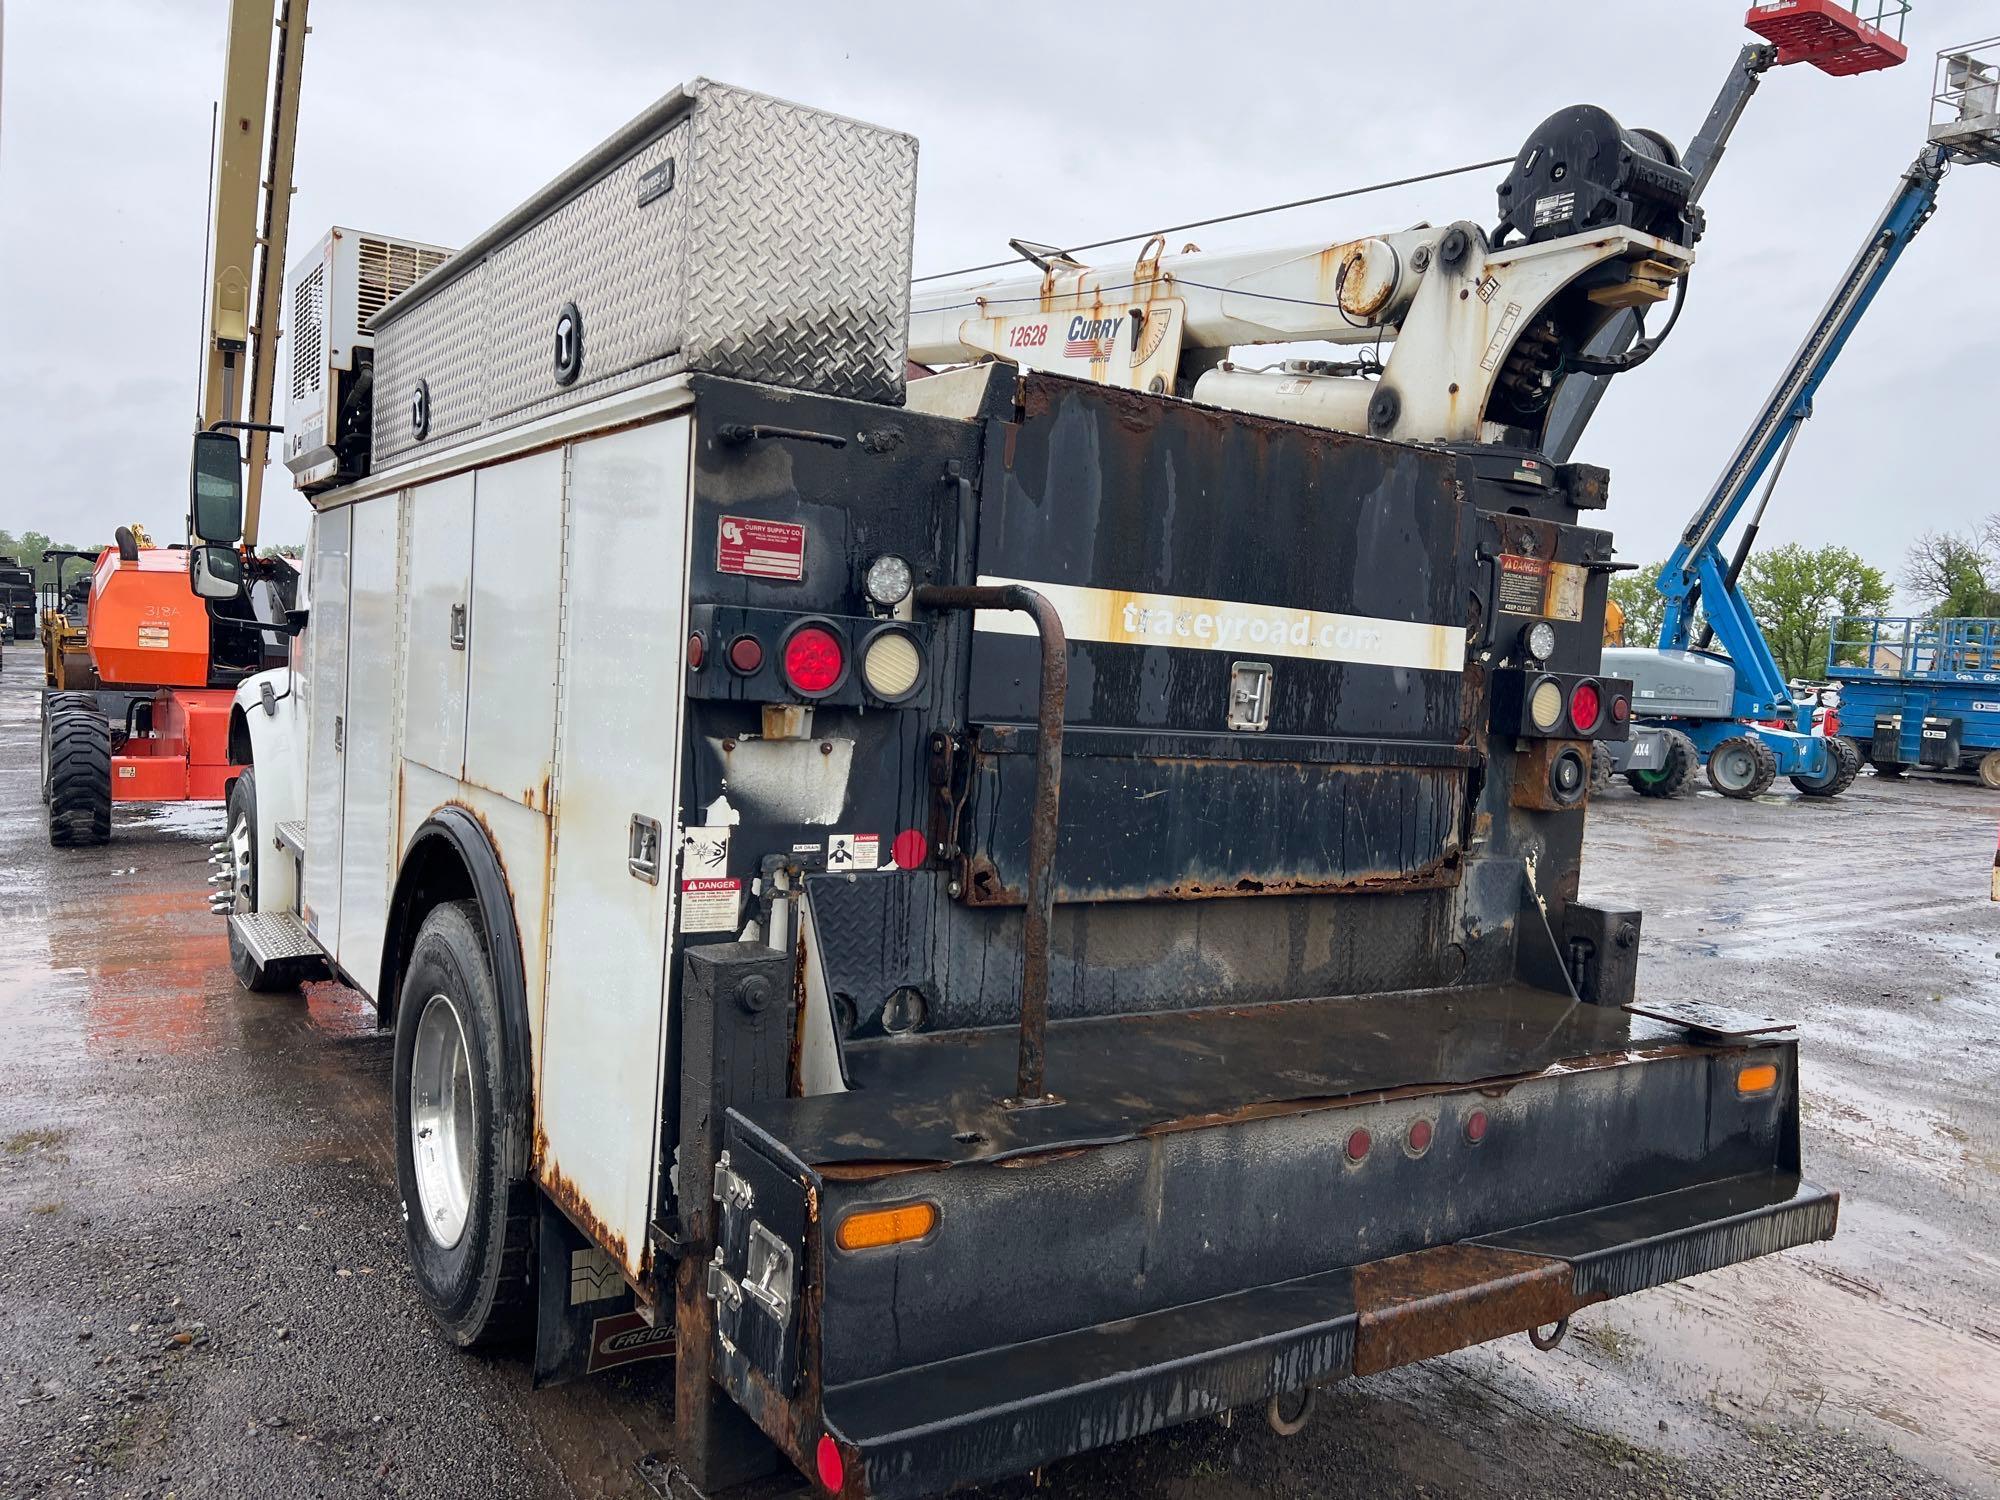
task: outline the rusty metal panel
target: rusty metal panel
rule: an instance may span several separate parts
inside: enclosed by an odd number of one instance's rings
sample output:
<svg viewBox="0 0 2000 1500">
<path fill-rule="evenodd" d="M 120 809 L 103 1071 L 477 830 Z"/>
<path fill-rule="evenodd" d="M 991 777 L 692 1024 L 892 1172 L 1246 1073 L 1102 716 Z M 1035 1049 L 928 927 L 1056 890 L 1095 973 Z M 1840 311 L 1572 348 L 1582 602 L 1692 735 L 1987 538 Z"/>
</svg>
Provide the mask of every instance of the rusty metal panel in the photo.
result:
<svg viewBox="0 0 2000 1500">
<path fill-rule="evenodd" d="M 1465 729 L 1462 677 L 1472 571 L 1469 510 L 1462 505 L 1455 457 L 1034 374 L 1020 382 L 1019 420 L 989 457 L 980 502 L 977 574 L 1050 586 L 1071 639 L 1068 724 L 1224 733 L 1231 662 L 1252 657 L 1273 665 L 1270 734 L 1457 744 Z M 970 715 L 975 723 L 1033 722 L 1034 645 L 983 616 L 973 639 Z M 1072 619 L 1072 590 L 1107 597 L 1111 629 Z"/>
</svg>

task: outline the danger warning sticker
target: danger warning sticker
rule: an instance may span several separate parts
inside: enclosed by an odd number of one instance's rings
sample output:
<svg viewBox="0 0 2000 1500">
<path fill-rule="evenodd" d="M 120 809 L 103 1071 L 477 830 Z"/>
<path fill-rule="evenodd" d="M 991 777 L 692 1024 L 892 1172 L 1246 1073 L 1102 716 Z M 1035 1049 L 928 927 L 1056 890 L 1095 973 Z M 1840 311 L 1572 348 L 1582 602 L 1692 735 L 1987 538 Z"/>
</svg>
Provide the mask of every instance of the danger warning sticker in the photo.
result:
<svg viewBox="0 0 2000 1500">
<path fill-rule="evenodd" d="M 780 581 L 801 581 L 804 571 L 805 527 L 796 524 L 724 515 L 719 524 L 716 568 L 719 573 L 751 576 Z"/>
<path fill-rule="evenodd" d="M 138 628 L 138 645 L 145 649 L 166 649 L 170 647 L 169 627 L 163 624 L 141 624 Z"/>
<path fill-rule="evenodd" d="M 681 882 L 681 927 L 683 932 L 734 932 L 738 926 L 741 880 L 734 878 L 689 878 Z"/>
<path fill-rule="evenodd" d="M 1540 616 L 1543 612 L 1543 603 L 1549 564 L 1541 559 L 1513 554 L 1504 554 L 1499 557 L 1499 571 L 1496 593 L 1497 608 L 1502 612 Z"/>
</svg>

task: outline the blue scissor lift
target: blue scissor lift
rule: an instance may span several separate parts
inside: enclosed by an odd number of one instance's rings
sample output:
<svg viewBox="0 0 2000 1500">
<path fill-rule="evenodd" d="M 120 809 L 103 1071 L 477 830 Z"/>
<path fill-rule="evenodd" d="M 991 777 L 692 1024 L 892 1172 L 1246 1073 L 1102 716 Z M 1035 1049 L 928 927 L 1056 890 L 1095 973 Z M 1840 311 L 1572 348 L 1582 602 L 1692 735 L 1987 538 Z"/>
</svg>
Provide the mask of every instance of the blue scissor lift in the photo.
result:
<svg viewBox="0 0 2000 1500">
<path fill-rule="evenodd" d="M 1828 674 L 1840 686 L 1843 728 L 1860 742 L 1865 757 L 1882 776 L 1899 776 L 1914 767 L 1975 771 L 1986 786 L 2000 790 L 2000 618 L 1848 616 L 1834 622 L 1829 645 Z"/>
<path fill-rule="evenodd" d="M 1727 796 L 1754 798 L 1782 773 L 1807 795 L 1832 796 L 1850 785 L 1862 759 L 1852 741 L 1811 733 L 1811 706 L 1797 704 L 1739 586 L 1739 575 L 1788 452 L 1812 408 L 1812 398 L 1903 252 L 1934 211 L 1939 184 L 1956 161 L 2000 162 L 2000 122 L 1994 115 L 1994 40 L 1940 55 L 1932 128 L 1924 149 L 1902 176 L 1885 209 L 1662 569 L 1657 587 L 1667 602 L 1657 648 L 1609 648 L 1603 668 L 1634 681 L 1637 722 L 1688 742 L 1707 764 L 1710 783 Z M 1763 484 L 1763 492 L 1732 557 L 1725 559 L 1721 543 Z M 1695 638 L 1697 607 L 1706 627 Z"/>
</svg>

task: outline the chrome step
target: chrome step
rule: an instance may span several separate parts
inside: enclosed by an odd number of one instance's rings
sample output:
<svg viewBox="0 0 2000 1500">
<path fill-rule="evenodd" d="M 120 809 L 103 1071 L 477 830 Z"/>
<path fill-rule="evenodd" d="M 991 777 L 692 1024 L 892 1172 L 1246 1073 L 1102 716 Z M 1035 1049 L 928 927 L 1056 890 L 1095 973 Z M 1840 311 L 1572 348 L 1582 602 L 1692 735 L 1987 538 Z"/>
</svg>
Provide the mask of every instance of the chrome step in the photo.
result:
<svg viewBox="0 0 2000 1500">
<path fill-rule="evenodd" d="M 323 959 L 323 951 L 308 932 L 297 915 L 290 913 L 233 913 L 228 918 L 233 934 L 261 965 L 301 959 Z"/>
<path fill-rule="evenodd" d="M 305 824 L 301 821 L 283 821 L 276 825 L 276 838 L 279 845 L 288 850 L 296 857 L 302 858 L 305 846 Z"/>
</svg>

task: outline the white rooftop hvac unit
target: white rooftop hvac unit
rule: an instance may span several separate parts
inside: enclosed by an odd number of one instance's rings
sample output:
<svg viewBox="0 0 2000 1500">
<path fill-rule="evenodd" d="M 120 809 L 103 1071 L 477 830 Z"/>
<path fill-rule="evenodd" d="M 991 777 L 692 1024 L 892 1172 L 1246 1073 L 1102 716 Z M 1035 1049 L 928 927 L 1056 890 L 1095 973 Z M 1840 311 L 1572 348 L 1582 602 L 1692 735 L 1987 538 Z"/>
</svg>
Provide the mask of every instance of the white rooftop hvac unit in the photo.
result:
<svg viewBox="0 0 2000 1500">
<path fill-rule="evenodd" d="M 298 489 L 311 493 L 365 472 L 371 431 L 364 379 L 374 356 L 366 323 L 389 302 L 450 257 L 450 249 L 336 227 L 291 268 L 285 288 L 291 338 L 291 387 L 285 423 L 284 458 Z"/>
</svg>

